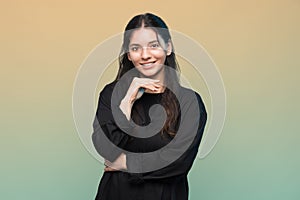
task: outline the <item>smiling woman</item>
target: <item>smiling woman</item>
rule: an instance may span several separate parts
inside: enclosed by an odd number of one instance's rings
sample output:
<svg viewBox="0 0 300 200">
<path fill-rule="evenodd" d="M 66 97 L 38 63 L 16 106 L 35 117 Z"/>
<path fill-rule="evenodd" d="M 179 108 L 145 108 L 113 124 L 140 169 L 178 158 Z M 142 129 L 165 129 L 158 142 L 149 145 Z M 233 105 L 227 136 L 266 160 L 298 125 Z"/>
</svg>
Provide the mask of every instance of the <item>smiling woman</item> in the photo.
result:
<svg viewBox="0 0 300 200">
<path fill-rule="evenodd" d="M 157 35 L 155 31 L 150 28 L 146 28 L 143 23 L 142 27 L 132 33 L 129 46 L 128 58 L 138 70 L 142 76 L 160 80 L 163 83 L 164 72 L 163 67 L 167 55 L 168 57 L 171 53 L 171 49 L 172 47 L 170 42 L 167 43 L 167 48 L 161 36 Z M 167 50 L 167 53 L 164 52 Z"/>
<path fill-rule="evenodd" d="M 105 169 L 99 185 L 96 200 L 154 200 L 158 199 L 165 200 L 188 200 L 188 186 L 187 175 L 197 154 L 207 118 L 206 110 L 200 95 L 190 89 L 180 86 L 177 74 L 178 67 L 170 34 L 167 26 L 161 18 L 150 13 L 132 17 L 125 29 L 122 48 L 119 60 L 119 70 L 115 81 L 106 85 L 100 93 L 92 138 L 96 150 L 105 160 Z M 165 110 L 165 120 L 159 120 L 162 114 L 155 115 L 151 114 L 151 109 L 156 104 L 160 104 Z M 121 92 L 121 99 L 115 103 L 114 92 L 119 90 L 119 85 L 126 88 L 124 93 Z M 116 149 L 110 149 L 103 141 L 102 130 L 111 143 L 115 145 Z M 151 124 L 159 121 L 163 121 L 160 130 L 149 128 Z M 121 114 L 115 119 L 113 110 L 118 110 Z M 126 130 L 119 125 L 130 124 L 131 128 Z M 146 132 L 150 133 L 150 137 L 144 137 Z M 135 70 L 132 76 L 131 70 Z M 125 151 L 117 151 L 118 148 Z"/>
</svg>

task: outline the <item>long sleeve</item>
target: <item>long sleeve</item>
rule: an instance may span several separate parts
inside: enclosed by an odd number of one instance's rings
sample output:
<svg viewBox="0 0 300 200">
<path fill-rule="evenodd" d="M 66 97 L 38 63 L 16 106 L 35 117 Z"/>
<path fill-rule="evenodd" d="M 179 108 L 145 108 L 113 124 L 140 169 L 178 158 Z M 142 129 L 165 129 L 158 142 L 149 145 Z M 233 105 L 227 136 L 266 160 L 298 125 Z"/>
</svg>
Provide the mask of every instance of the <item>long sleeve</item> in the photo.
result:
<svg viewBox="0 0 300 200">
<path fill-rule="evenodd" d="M 139 156 L 128 154 L 127 157 L 127 168 L 138 171 L 147 169 L 147 166 L 151 165 L 155 162 L 158 163 L 169 162 L 166 158 L 174 156 L 181 154 L 181 156 L 170 164 L 162 168 L 157 170 L 144 173 L 134 173 L 131 177 L 133 181 L 138 181 L 155 180 L 159 179 L 161 180 L 183 175 L 187 175 L 188 172 L 191 168 L 197 154 L 207 119 L 207 115 L 205 107 L 201 98 L 199 94 L 195 93 L 197 98 L 196 102 L 189 102 L 185 104 L 181 110 L 183 119 L 180 125 L 182 127 L 181 131 L 186 131 L 183 137 L 178 137 L 178 142 L 175 146 L 157 151 L 156 154 L 150 156 L 147 154 L 143 154 Z M 182 149 L 176 147 L 188 145 L 188 148 L 182 153 Z M 191 120 L 191 113 L 199 114 L 199 116 L 194 116 L 195 118 Z M 192 134 L 193 131 L 197 131 L 196 135 Z M 199 109 L 199 112 L 195 112 L 195 109 Z"/>
<path fill-rule="evenodd" d="M 93 126 L 94 131 L 92 135 L 92 140 L 96 150 L 101 156 L 110 161 L 113 161 L 120 155 L 121 151 L 116 147 L 122 148 L 125 146 L 129 138 L 129 136 L 117 126 L 115 121 L 113 117 L 111 106 L 111 99 L 114 86 L 115 82 L 110 84 L 106 85 L 99 95 L 98 105 L 94 121 Z M 125 119 L 125 114 L 124 117 Z"/>
</svg>

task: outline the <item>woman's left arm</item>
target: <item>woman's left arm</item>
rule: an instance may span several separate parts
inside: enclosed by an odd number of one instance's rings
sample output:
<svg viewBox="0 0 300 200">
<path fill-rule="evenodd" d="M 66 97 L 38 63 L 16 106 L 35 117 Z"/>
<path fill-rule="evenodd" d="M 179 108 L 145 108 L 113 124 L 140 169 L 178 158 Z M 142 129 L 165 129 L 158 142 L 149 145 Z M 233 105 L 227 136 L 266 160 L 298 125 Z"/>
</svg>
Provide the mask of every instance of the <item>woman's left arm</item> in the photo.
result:
<svg viewBox="0 0 300 200">
<path fill-rule="evenodd" d="M 181 115 L 183 118 L 181 125 L 184 127 L 180 130 L 187 131 L 183 134 L 184 138 L 182 137 L 177 139 L 177 144 L 174 146 L 165 150 L 158 151 L 155 156 L 141 156 L 138 160 L 135 156 L 127 155 L 127 167 L 129 171 L 141 171 L 154 164 L 159 164 L 165 162 L 167 157 L 175 157 L 181 154 L 183 154 L 173 162 L 168 161 L 165 163 L 171 163 L 162 168 L 157 170 L 144 173 L 131 173 L 132 179 L 142 181 L 140 180 L 145 180 L 166 179 L 187 174 L 191 168 L 197 154 L 198 150 L 206 123 L 207 119 L 207 115 L 205 107 L 203 102 L 199 94 L 195 93 L 197 98 L 197 102 L 191 102 L 187 103 L 181 111 Z M 191 118 L 192 113 L 199 115 Z M 198 106 L 199 112 L 195 112 L 195 110 Z M 185 149 L 182 147 L 188 147 Z M 183 148 L 186 151 L 182 151 Z"/>
</svg>

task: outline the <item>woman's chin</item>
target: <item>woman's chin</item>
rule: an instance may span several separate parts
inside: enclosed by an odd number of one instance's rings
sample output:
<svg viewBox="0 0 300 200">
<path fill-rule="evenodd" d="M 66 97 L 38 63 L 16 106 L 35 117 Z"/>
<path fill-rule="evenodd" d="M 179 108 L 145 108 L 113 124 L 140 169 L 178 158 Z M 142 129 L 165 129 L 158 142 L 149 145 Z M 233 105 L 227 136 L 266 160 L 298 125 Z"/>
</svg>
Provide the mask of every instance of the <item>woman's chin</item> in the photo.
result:
<svg viewBox="0 0 300 200">
<path fill-rule="evenodd" d="M 156 77 L 157 73 L 145 72 L 140 72 L 142 77 L 148 78 L 152 78 L 153 79 Z"/>
<path fill-rule="evenodd" d="M 143 77 L 155 79 L 157 77 L 161 77 L 159 76 L 164 74 L 164 70 L 161 70 L 164 68 L 158 69 L 157 68 L 147 69 L 139 68 L 138 70 Z"/>
</svg>

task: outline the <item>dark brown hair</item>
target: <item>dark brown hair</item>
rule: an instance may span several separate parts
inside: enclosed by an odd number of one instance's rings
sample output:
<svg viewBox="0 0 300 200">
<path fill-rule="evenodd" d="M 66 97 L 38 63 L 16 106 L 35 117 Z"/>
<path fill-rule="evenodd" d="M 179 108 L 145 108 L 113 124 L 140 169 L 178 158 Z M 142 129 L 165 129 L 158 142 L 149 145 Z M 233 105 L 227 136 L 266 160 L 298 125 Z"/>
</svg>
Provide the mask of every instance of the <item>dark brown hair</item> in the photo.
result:
<svg viewBox="0 0 300 200">
<path fill-rule="evenodd" d="M 172 51 L 170 55 L 166 56 L 166 59 L 164 65 L 169 66 L 164 69 L 170 67 L 175 70 L 165 70 L 165 81 L 167 81 L 166 85 L 172 84 L 176 89 L 179 85 L 179 80 L 176 71 L 179 71 L 179 68 L 174 51 L 174 46 L 172 43 L 171 36 L 168 28 L 165 22 L 159 17 L 153 14 L 149 13 L 144 13 L 146 14 L 137 15 L 130 20 L 125 29 L 123 37 L 123 42 L 122 47 L 119 58 L 119 68 L 116 80 L 119 80 L 123 75 L 134 67 L 133 63 L 128 59 L 127 54 L 131 35 L 135 29 L 145 27 L 153 29 L 161 37 L 166 45 L 170 41 L 172 45 Z M 171 136 L 175 136 L 178 126 L 180 111 L 179 104 L 174 93 L 170 89 L 166 88 L 162 96 L 162 105 L 165 109 L 167 116 L 166 121 L 162 130 L 162 133 L 166 133 Z"/>
</svg>

